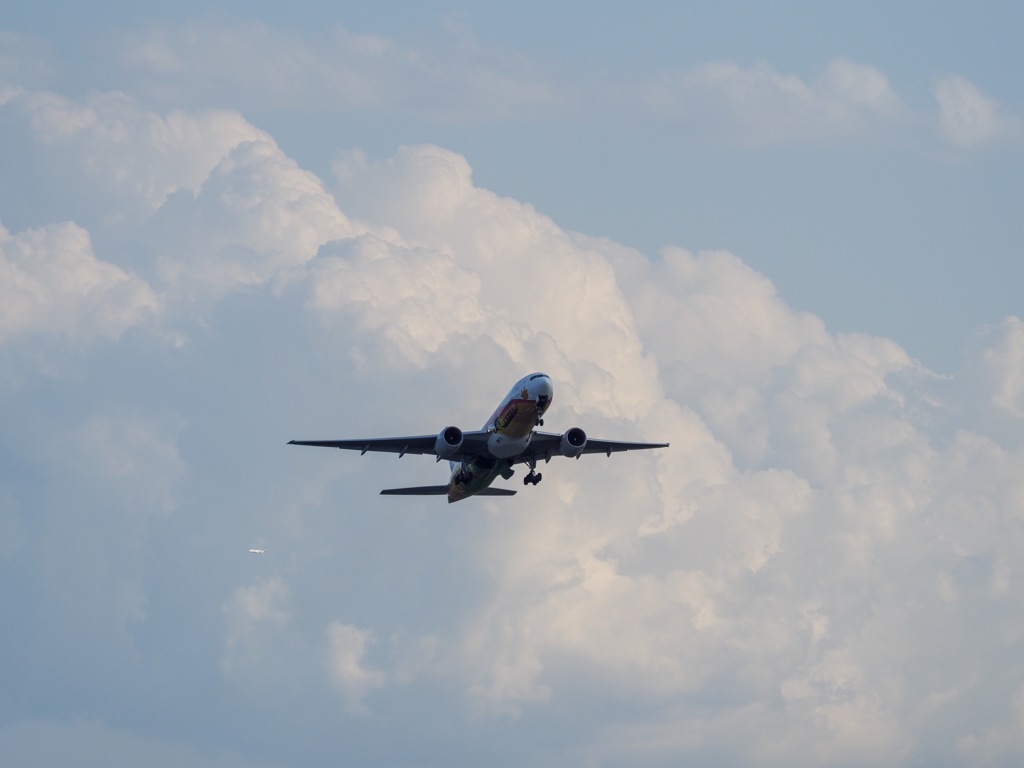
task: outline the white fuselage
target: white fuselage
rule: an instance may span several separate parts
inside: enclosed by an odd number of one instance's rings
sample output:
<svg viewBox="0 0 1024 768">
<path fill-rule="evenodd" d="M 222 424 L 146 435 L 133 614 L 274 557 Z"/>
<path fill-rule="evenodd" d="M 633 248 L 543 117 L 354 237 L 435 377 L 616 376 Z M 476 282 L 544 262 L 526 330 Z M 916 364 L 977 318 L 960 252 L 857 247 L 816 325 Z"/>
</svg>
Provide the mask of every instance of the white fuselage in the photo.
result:
<svg viewBox="0 0 1024 768">
<path fill-rule="evenodd" d="M 553 395 L 553 387 L 550 377 L 542 373 L 534 373 L 524 377 L 514 385 L 482 428 L 489 434 L 487 444 L 490 458 L 476 460 L 471 463 L 451 462 L 452 472 L 449 483 L 449 501 L 455 501 L 471 495 L 488 486 L 500 474 L 510 474 L 510 463 L 506 460 L 516 458 L 528 449 L 535 428 L 542 423 L 543 416 L 550 405 Z"/>
</svg>

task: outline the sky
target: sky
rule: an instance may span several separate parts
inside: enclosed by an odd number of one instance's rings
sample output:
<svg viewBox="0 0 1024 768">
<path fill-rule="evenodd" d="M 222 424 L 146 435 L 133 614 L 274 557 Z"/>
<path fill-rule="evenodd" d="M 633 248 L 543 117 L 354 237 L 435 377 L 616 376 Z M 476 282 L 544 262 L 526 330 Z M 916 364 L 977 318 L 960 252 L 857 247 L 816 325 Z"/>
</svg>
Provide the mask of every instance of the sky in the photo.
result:
<svg viewBox="0 0 1024 768">
<path fill-rule="evenodd" d="M 125 2 L 21 4 L 0 19 L 0 751 L 11 766 L 128 765 L 270 768 L 332 764 L 368 766 L 1012 766 L 1024 757 L 1024 345 L 1021 196 L 1024 174 L 1023 11 L 1014 3 L 526 3 L 177 3 L 163 10 Z M 555 391 L 546 429 L 584 428 L 591 437 L 671 442 L 666 450 L 552 461 L 541 484 L 510 498 L 381 498 L 381 487 L 443 483 L 446 471 L 429 459 L 289 448 L 288 440 L 436 433 L 449 425 L 477 429 L 515 380 L 535 370 L 551 374 Z"/>
</svg>

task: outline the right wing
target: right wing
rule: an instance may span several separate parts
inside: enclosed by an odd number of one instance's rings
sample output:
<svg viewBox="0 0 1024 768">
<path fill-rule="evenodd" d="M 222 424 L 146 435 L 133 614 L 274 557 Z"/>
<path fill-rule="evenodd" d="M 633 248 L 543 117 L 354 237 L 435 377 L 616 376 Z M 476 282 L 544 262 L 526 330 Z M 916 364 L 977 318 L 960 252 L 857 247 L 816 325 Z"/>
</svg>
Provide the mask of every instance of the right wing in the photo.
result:
<svg viewBox="0 0 1024 768">
<path fill-rule="evenodd" d="M 400 457 L 406 454 L 429 455 L 437 456 L 436 447 L 437 435 L 421 435 L 419 436 L 335 440 L 307 441 L 290 440 L 289 445 L 298 445 L 335 448 L 351 450 L 358 450 L 363 454 L 369 451 L 376 452 L 397 453 Z M 487 432 L 483 431 L 463 432 L 463 441 L 461 451 L 450 458 L 457 460 L 486 453 Z"/>
<path fill-rule="evenodd" d="M 603 453 L 610 457 L 612 453 L 635 450 L 654 449 L 668 447 L 670 443 L 657 443 L 618 441 L 590 438 L 588 437 L 580 455 Z M 531 455 L 537 459 L 549 460 L 553 457 L 560 455 L 560 446 L 563 434 L 536 431 L 533 435 L 528 448 L 516 461 L 527 461 L 526 456 Z"/>
</svg>

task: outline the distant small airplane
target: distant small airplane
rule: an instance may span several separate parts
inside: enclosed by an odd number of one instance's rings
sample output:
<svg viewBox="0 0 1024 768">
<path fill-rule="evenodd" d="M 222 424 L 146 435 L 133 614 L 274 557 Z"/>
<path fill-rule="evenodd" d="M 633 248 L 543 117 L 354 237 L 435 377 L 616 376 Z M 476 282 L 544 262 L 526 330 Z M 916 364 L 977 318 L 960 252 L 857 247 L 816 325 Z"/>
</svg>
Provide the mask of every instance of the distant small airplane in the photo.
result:
<svg viewBox="0 0 1024 768">
<path fill-rule="evenodd" d="M 513 476 L 515 463 L 526 463 L 530 471 L 523 479 L 524 485 L 540 483 L 543 475 L 535 471 L 538 459 L 548 462 L 555 455 L 578 459 L 582 454 L 603 453 L 610 457 L 613 452 L 669 447 L 667 443 L 621 442 L 588 438 L 581 428 L 573 427 L 561 434 L 537 431 L 535 427 L 544 425 L 543 417 L 552 401 L 553 387 L 550 377 L 543 373 L 534 373 L 523 378 L 515 384 L 481 430 L 464 432 L 456 426 L 446 426 L 438 435 L 315 441 L 290 441 L 288 445 L 301 445 L 367 451 L 397 453 L 400 458 L 408 453 L 434 455 L 437 461 L 449 459 L 451 474 L 447 485 L 383 489 L 380 495 L 446 495 L 449 503 L 473 496 L 512 496 L 516 490 L 489 486 L 499 476 L 507 480 Z"/>
<path fill-rule="evenodd" d="M 250 553 L 257 554 L 265 554 L 267 550 L 264 548 L 251 548 L 247 551 Z"/>
</svg>

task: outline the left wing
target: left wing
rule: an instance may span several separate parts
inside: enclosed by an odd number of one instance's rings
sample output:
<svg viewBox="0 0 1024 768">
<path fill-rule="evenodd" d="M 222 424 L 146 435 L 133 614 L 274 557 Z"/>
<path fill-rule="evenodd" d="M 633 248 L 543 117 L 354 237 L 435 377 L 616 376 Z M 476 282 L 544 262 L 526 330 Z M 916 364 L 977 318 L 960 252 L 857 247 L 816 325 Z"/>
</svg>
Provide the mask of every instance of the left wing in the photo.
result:
<svg viewBox="0 0 1024 768">
<path fill-rule="evenodd" d="M 668 447 L 670 443 L 627 442 L 588 438 L 580 454 L 588 454 L 603 453 L 610 457 L 612 453 L 634 450 L 652 449 Z M 537 460 L 542 459 L 546 461 L 555 456 L 561 455 L 560 449 L 562 434 L 537 431 L 533 433 L 529 446 L 520 460 L 526 461 L 526 456 L 531 454 Z"/>
<path fill-rule="evenodd" d="M 449 491 L 449 485 L 438 485 L 436 486 L 427 486 L 385 489 L 381 490 L 380 495 L 413 495 L 417 496 L 424 495 L 447 495 Z M 473 494 L 475 496 L 507 496 L 516 495 L 517 491 L 504 488 L 487 487 Z"/>
<path fill-rule="evenodd" d="M 429 455 L 437 455 L 436 447 L 437 435 L 421 435 L 415 436 L 358 439 L 307 441 L 292 440 L 287 444 L 320 447 L 327 447 L 360 451 L 362 455 L 369 451 L 376 452 L 397 453 L 400 457 L 406 454 Z M 456 459 L 479 455 L 486 452 L 487 433 L 483 431 L 464 432 L 462 445 L 458 453 L 450 457 Z"/>
</svg>

